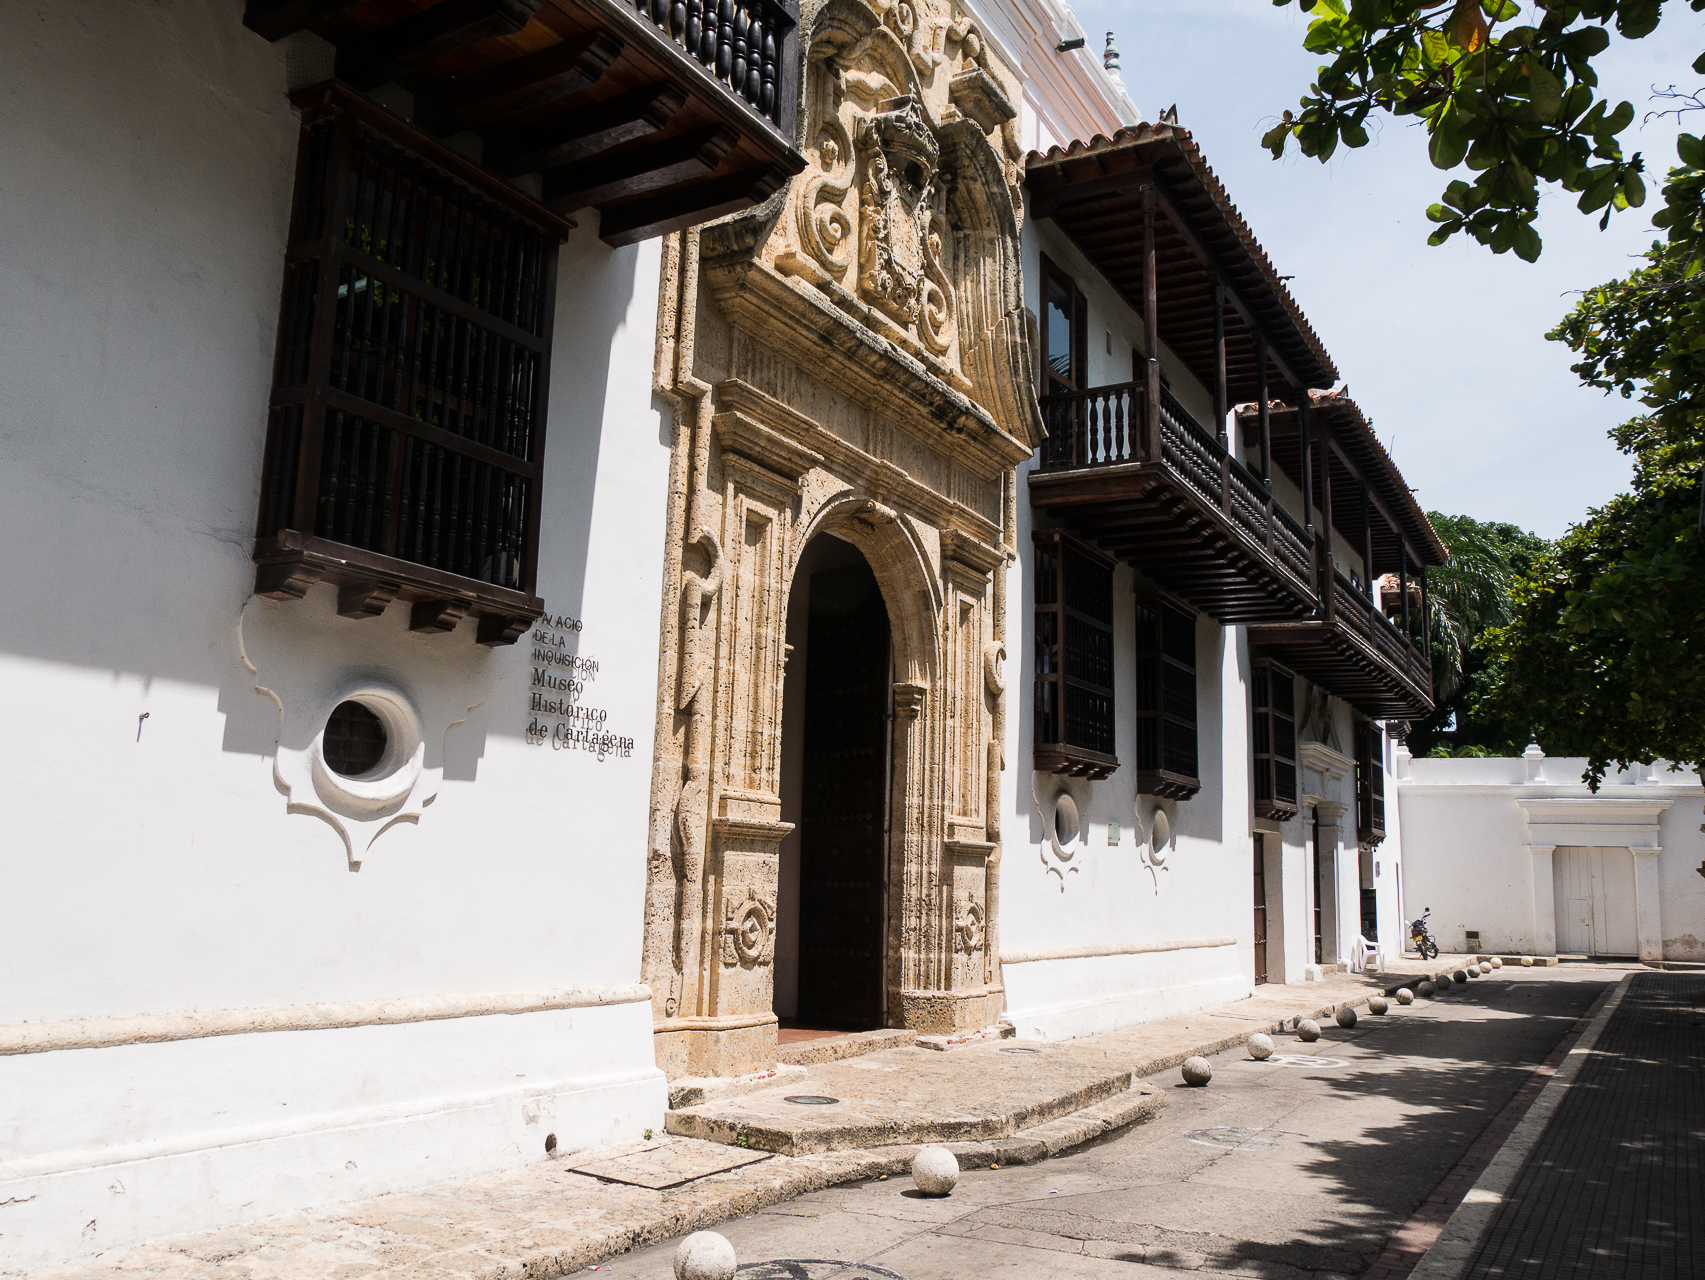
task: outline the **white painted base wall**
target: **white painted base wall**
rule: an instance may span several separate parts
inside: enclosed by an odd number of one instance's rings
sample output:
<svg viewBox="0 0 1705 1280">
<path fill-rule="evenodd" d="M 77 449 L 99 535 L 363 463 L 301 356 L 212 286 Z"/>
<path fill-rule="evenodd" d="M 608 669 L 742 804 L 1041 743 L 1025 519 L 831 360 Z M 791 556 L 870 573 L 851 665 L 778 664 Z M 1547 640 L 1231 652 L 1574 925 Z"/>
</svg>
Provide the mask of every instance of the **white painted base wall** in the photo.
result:
<svg viewBox="0 0 1705 1280">
<path fill-rule="evenodd" d="M 1004 966 L 1008 1016 L 1019 1037 L 1048 1040 L 1070 1038 L 1111 1031 L 1247 997 L 1252 987 L 1239 962 L 1239 949 L 1236 943 L 1220 947 L 1134 955 L 1085 957 L 1031 962 Z"/>
<path fill-rule="evenodd" d="M 0 1202 L 7 1202 L 0 1238 L 0 1270 L 40 1266 L 122 1245 L 342 1201 L 546 1161 L 546 1134 L 556 1134 L 556 1156 L 639 1137 L 644 1128 L 661 1130 L 667 1083 L 653 1061 L 649 1000 L 621 1005 L 342 1029 L 261 1033 L 0 1057 Z"/>
</svg>

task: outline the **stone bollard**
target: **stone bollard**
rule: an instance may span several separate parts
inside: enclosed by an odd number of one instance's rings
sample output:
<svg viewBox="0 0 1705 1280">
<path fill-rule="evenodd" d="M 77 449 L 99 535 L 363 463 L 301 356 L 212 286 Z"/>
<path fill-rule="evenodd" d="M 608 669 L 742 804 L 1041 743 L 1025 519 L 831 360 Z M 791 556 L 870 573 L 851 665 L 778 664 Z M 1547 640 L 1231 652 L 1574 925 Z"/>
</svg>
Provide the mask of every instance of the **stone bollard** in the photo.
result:
<svg viewBox="0 0 1705 1280">
<path fill-rule="evenodd" d="M 1534 957 L 1530 956 L 1523 956 L 1521 959 L 1521 965 L 1524 967 L 1533 967 L 1535 963 Z"/>
<path fill-rule="evenodd" d="M 1395 993 L 1398 1004 L 1406 1006 L 1412 1004 L 1415 998 L 1415 992 L 1407 988 L 1401 988 Z"/>
<path fill-rule="evenodd" d="M 1375 995 L 1368 1001 L 1368 1009 L 1370 1013 L 1380 1017 L 1388 1013 L 1390 1005 L 1388 999 L 1383 995 Z"/>
<path fill-rule="evenodd" d="M 1469 975 L 1467 968 L 1458 968 L 1452 972 L 1450 976 L 1453 982 L 1466 985 Z"/>
<path fill-rule="evenodd" d="M 1491 956 L 1489 963 L 1493 969 L 1501 969 L 1504 963 L 1500 956 Z"/>
<path fill-rule="evenodd" d="M 1212 1077 L 1212 1067 L 1207 1058 L 1200 1056 L 1191 1056 L 1182 1063 L 1182 1074 L 1185 1084 L 1194 1087 L 1202 1087 L 1207 1085 Z"/>
<path fill-rule="evenodd" d="M 1439 994 L 1445 994 L 1449 992 L 1453 984 L 1451 975 L 1446 972 L 1435 975 L 1434 982 L 1436 989 Z"/>
<path fill-rule="evenodd" d="M 950 1195 L 956 1186 L 960 1173 L 957 1157 L 944 1146 L 935 1145 L 922 1148 L 914 1158 L 911 1168 L 914 1184 L 919 1191 L 930 1197 L 944 1197 Z"/>
<path fill-rule="evenodd" d="M 684 1238 L 675 1252 L 674 1269 L 676 1280 L 732 1280 L 736 1271 L 737 1259 L 731 1243 L 720 1234 L 710 1231 L 697 1231 Z"/>
<path fill-rule="evenodd" d="M 1481 961 L 1477 967 L 1479 972 L 1482 976 L 1490 974 L 1493 969 L 1493 965 L 1488 961 Z"/>
<path fill-rule="evenodd" d="M 1416 992 L 1422 998 L 1430 997 L 1436 994 L 1437 988 L 1434 982 L 1428 979 L 1424 979 L 1417 985 Z"/>
<path fill-rule="evenodd" d="M 1340 1028 L 1351 1029 L 1357 1025 L 1358 1015 L 1353 1007 L 1346 1005 L 1340 1007 L 1335 1014 L 1335 1019 Z"/>
<path fill-rule="evenodd" d="M 1298 1021 L 1296 1028 L 1296 1033 L 1299 1039 L 1305 1042 L 1313 1042 L 1319 1040 L 1321 1034 L 1321 1030 L 1317 1022 L 1312 1019 L 1305 1018 Z"/>
<path fill-rule="evenodd" d="M 1257 1032 L 1249 1036 L 1246 1043 L 1250 1057 L 1258 1061 L 1266 1061 L 1274 1051 L 1274 1043 L 1271 1037 L 1265 1033 Z"/>
</svg>

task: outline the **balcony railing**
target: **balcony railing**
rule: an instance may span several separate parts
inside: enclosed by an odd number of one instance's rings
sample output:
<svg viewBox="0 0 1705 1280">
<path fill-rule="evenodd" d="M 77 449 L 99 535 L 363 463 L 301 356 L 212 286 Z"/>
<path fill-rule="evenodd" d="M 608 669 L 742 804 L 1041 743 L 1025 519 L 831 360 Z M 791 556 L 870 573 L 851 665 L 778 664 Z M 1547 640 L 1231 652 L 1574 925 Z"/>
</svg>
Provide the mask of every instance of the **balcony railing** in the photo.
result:
<svg viewBox="0 0 1705 1280">
<path fill-rule="evenodd" d="M 1050 435 L 1041 448 L 1041 470 L 1049 472 L 1085 468 L 1102 468 L 1154 461 L 1157 457 L 1207 505 L 1219 509 L 1253 541 L 1264 547 L 1297 582 L 1311 588 L 1315 578 L 1313 540 L 1303 526 L 1276 504 L 1264 485 L 1165 389 L 1161 388 L 1158 433 L 1146 433 L 1143 428 L 1144 383 L 1137 381 L 1041 397 L 1040 406 Z"/>
<path fill-rule="evenodd" d="M 786 109 L 790 102 L 784 73 L 794 55 L 792 38 L 798 21 L 791 6 L 771 0 L 633 0 L 636 11 L 674 41 L 675 45 L 705 68 L 730 91 L 785 134 L 791 131 Z"/>
<path fill-rule="evenodd" d="M 1331 608 L 1333 619 L 1340 627 L 1361 637 L 1374 652 L 1424 689 L 1431 690 L 1431 670 L 1428 661 L 1408 638 L 1340 571 L 1334 569 Z"/>
</svg>

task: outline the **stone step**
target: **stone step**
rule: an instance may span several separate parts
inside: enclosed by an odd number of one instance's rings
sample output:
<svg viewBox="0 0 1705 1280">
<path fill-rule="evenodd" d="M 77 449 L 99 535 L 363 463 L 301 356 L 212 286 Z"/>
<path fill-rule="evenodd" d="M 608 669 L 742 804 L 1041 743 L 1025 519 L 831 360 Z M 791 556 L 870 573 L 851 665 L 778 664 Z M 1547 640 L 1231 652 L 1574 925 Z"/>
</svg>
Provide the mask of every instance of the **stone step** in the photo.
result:
<svg viewBox="0 0 1705 1280">
<path fill-rule="evenodd" d="M 777 1047 L 777 1060 L 780 1064 L 800 1066 L 817 1065 L 913 1044 L 917 1037 L 914 1031 L 890 1028 L 864 1032 L 850 1033 L 795 1042 Z"/>
<path fill-rule="evenodd" d="M 1104 1060 L 1087 1060 L 1069 1046 L 995 1040 L 962 1046 L 947 1054 L 914 1047 L 887 1050 L 854 1059 L 811 1067 L 806 1079 L 739 1097 L 674 1109 L 665 1115 L 667 1133 L 797 1156 L 831 1151 L 920 1144 L 987 1143 L 1010 1138 L 1130 1092 L 1133 1074 Z M 837 1101 L 821 1106 L 787 1102 L 789 1096 L 829 1096 Z"/>
</svg>

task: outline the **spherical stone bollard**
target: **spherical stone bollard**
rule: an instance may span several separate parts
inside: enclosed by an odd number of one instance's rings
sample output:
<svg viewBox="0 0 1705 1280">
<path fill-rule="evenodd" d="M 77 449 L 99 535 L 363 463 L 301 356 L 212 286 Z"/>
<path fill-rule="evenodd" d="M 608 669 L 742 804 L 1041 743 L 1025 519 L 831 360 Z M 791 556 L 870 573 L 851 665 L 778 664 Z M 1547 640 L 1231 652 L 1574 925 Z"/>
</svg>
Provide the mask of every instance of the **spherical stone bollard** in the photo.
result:
<svg viewBox="0 0 1705 1280">
<path fill-rule="evenodd" d="M 1441 973 L 1434 976 L 1434 984 L 1437 992 L 1441 994 L 1447 993 L 1453 984 L 1451 976 L 1446 973 Z"/>
<path fill-rule="evenodd" d="M 1274 1051 L 1274 1042 L 1270 1036 L 1265 1033 L 1255 1032 L 1248 1037 L 1247 1046 L 1250 1057 L 1258 1061 L 1266 1061 Z"/>
<path fill-rule="evenodd" d="M 1206 1086 L 1212 1078 L 1212 1068 L 1210 1063 L 1205 1057 L 1193 1056 L 1186 1059 L 1182 1065 L 1182 1074 L 1185 1084 L 1194 1087 Z"/>
<path fill-rule="evenodd" d="M 1369 1013 L 1379 1016 L 1387 1015 L 1390 1005 L 1388 999 L 1382 995 L 1374 995 L 1368 1002 Z"/>
<path fill-rule="evenodd" d="M 950 1194 L 956 1186 L 960 1173 L 957 1157 L 944 1146 L 927 1146 L 919 1151 L 912 1163 L 912 1175 L 916 1188 L 927 1196 L 944 1197 Z"/>
<path fill-rule="evenodd" d="M 1458 968 L 1451 973 L 1451 980 L 1456 983 L 1466 984 L 1468 980 L 1468 971 L 1464 968 Z"/>
<path fill-rule="evenodd" d="M 1396 993 L 1396 998 L 1399 1004 L 1406 1006 L 1412 1004 L 1415 998 L 1415 992 L 1408 988 L 1400 988 Z"/>
<path fill-rule="evenodd" d="M 1504 963 L 1500 956 L 1492 956 L 1489 961 L 1490 964 L 1493 969 L 1501 969 Z"/>
<path fill-rule="evenodd" d="M 733 1246 L 724 1236 L 711 1231 L 697 1231 L 683 1239 L 675 1252 L 674 1269 L 676 1280 L 731 1280 L 735 1274 L 737 1262 Z"/>
<path fill-rule="evenodd" d="M 1320 1038 L 1321 1030 L 1317 1022 L 1312 1019 L 1301 1019 L 1296 1025 L 1296 1033 L 1299 1039 L 1305 1042 L 1314 1042 Z"/>
<path fill-rule="evenodd" d="M 1533 967 L 1535 962 L 1533 956 L 1523 956 L 1521 959 L 1521 965 L 1524 967 Z"/>
<path fill-rule="evenodd" d="M 1437 989 L 1435 983 L 1430 980 L 1423 980 L 1417 984 L 1416 993 L 1419 997 L 1426 998 L 1435 995 Z"/>
<path fill-rule="evenodd" d="M 1358 1016 L 1354 1008 L 1347 1005 L 1339 1008 L 1336 1012 L 1335 1019 L 1338 1025 L 1346 1029 L 1354 1028 L 1358 1020 Z"/>
<path fill-rule="evenodd" d="M 1481 961 L 1477 967 L 1480 974 L 1483 976 L 1491 973 L 1494 966 L 1488 961 Z"/>
</svg>

